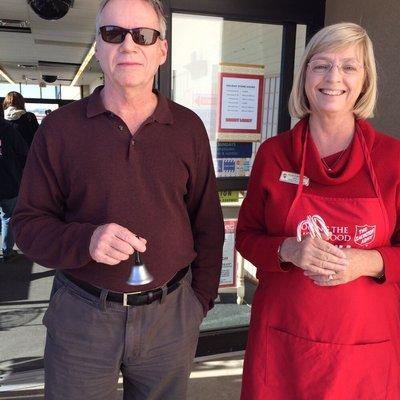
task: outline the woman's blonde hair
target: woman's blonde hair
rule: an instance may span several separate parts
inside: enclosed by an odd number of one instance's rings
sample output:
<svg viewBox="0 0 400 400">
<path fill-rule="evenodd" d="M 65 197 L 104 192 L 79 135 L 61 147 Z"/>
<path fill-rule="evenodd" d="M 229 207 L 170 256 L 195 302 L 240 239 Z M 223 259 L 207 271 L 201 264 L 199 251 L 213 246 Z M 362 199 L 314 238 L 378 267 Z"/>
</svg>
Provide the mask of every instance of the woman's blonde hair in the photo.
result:
<svg viewBox="0 0 400 400">
<path fill-rule="evenodd" d="M 377 94 L 377 77 L 375 60 L 372 43 L 365 29 L 356 24 L 344 22 L 328 26 L 322 29 L 313 36 L 306 47 L 300 63 L 299 69 L 295 77 L 289 101 L 289 111 L 292 117 L 303 118 L 311 112 L 308 100 L 305 91 L 305 82 L 308 63 L 315 54 L 328 51 L 339 51 L 354 45 L 359 47 L 363 56 L 365 74 L 363 88 L 359 97 L 354 106 L 353 112 L 356 118 L 368 118 L 373 117 L 373 112 L 376 104 Z"/>
</svg>

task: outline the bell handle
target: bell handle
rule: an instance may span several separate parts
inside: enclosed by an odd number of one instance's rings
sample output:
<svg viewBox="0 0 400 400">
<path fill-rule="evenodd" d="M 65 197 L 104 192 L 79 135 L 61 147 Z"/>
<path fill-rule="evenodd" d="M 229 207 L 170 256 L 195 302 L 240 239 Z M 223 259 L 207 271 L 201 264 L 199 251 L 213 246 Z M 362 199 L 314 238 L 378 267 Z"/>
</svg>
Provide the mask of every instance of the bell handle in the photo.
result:
<svg viewBox="0 0 400 400">
<path fill-rule="evenodd" d="M 135 249 L 134 256 L 134 265 L 142 265 L 141 259 L 140 256 L 140 252 L 136 250 Z"/>
</svg>

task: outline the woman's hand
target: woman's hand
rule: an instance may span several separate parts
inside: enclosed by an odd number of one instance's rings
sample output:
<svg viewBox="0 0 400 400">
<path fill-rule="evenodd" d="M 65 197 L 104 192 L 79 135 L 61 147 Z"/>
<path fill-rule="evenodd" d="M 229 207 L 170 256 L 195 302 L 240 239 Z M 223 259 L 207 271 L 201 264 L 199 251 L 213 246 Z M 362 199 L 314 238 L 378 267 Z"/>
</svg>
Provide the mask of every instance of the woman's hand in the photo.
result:
<svg viewBox="0 0 400 400">
<path fill-rule="evenodd" d="M 327 278 L 326 275 L 319 274 L 315 274 L 312 272 L 305 272 L 305 275 L 311 278 L 318 286 L 334 286 L 350 282 L 362 276 L 378 277 L 383 271 L 383 260 L 379 252 L 375 250 L 347 249 L 343 249 L 343 252 L 347 257 L 349 264 L 345 270 L 336 272 Z"/>
<path fill-rule="evenodd" d="M 282 243 L 280 251 L 281 258 L 285 261 L 293 263 L 293 264 L 314 276 L 320 276 L 326 279 L 330 276 L 345 271 L 349 263 L 344 252 L 338 248 L 323 239 L 306 236 L 301 242 L 297 242 L 297 238 L 288 238 Z"/>
</svg>

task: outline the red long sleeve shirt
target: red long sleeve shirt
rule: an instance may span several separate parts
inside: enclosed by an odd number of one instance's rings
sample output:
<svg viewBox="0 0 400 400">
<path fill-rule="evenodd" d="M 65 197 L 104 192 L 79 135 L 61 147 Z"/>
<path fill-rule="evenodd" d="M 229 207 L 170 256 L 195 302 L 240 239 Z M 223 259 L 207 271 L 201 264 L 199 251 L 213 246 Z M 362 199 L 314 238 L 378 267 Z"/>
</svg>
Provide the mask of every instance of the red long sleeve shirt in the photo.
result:
<svg viewBox="0 0 400 400">
<path fill-rule="evenodd" d="M 91 96 L 66 106 L 45 118 L 36 135 L 27 161 L 17 205 L 12 222 L 18 246 L 28 257 L 46 267 L 64 269 L 77 278 L 97 286 L 120 292 L 130 292 L 155 288 L 170 280 L 177 271 L 191 263 L 193 274 L 193 286 L 206 311 L 216 297 L 221 267 L 224 231 L 222 213 L 218 197 L 208 138 L 201 120 L 192 112 L 158 94 L 158 104 L 152 116 L 147 119 L 133 136 L 122 119 L 105 109 L 98 88 Z M 111 266 L 95 262 L 89 255 L 89 244 L 93 232 L 99 225 L 116 222 L 147 240 L 147 249 L 141 258 L 154 278 L 152 283 L 137 288 L 127 285 L 133 259 Z"/>
<path fill-rule="evenodd" d="M 278 247 L 286 237 L 283 232 L 288 211 L 295 197 L 297 185 L 279 182 L 281 171 L 286 171 L 299 173 L 303 138 L 299 133 L 303 131 L 307 120 L 303 119 L 291 130 L 268 140 L 262 144 L 257 154 L 249 182 L 247 195 L 240 210 L 236 236 L 236 247 L 240 253 L 257 267 L 257 273 L 260 279 L 268 272 L 283 272 L 277 256 Z M 384 260 L 386 282 L 400 282 L 400 169 L 399 165 L 400 153 L 400 141 L 396 139 L 375 131 L 370 124 L 362 120 L 356 120 L 357 125 L 361 129 L 371 154 L 371 158 L 388 216 L 391 246 L 377 248 Z M 326 178 L 321 172 L 324 166 L 309 134 L 309 154 L 305 168 L 305 176 L 310 177 L 310 185 L 302 190 L 306 192 L 328 197 L 376 197 L 370 175 L 365 164 L 359 169 L 352 169 L 348 161 L 350 157 L 364 157 L 358 142 L 352 143 L 351 148 L 336 166 L 337 176 Z"/>
</svg>

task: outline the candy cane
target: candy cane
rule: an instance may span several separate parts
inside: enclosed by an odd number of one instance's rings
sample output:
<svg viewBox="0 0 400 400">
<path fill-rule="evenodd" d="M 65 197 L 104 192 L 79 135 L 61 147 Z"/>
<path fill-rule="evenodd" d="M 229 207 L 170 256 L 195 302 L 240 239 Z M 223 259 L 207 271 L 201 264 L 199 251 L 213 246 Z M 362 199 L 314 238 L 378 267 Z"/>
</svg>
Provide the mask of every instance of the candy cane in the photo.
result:
<svg viewBox="0 0 400 400">
<path fill-rule="evenodd" d="M 312 238 L 319 237 L 321 240 L 322 238 L 321 232 L 329 238 L 331 234 L 325 222 L 321 216 L 317 215 L 311 215 L 313 216 L 308 215 L 305 220 L 303 220 L 298 224 L 297 229 L 297 241 L 301 243 L 302 237 L 301 233 L 302 229 L 308 228 L 309 234 Z"/>
</svg>

